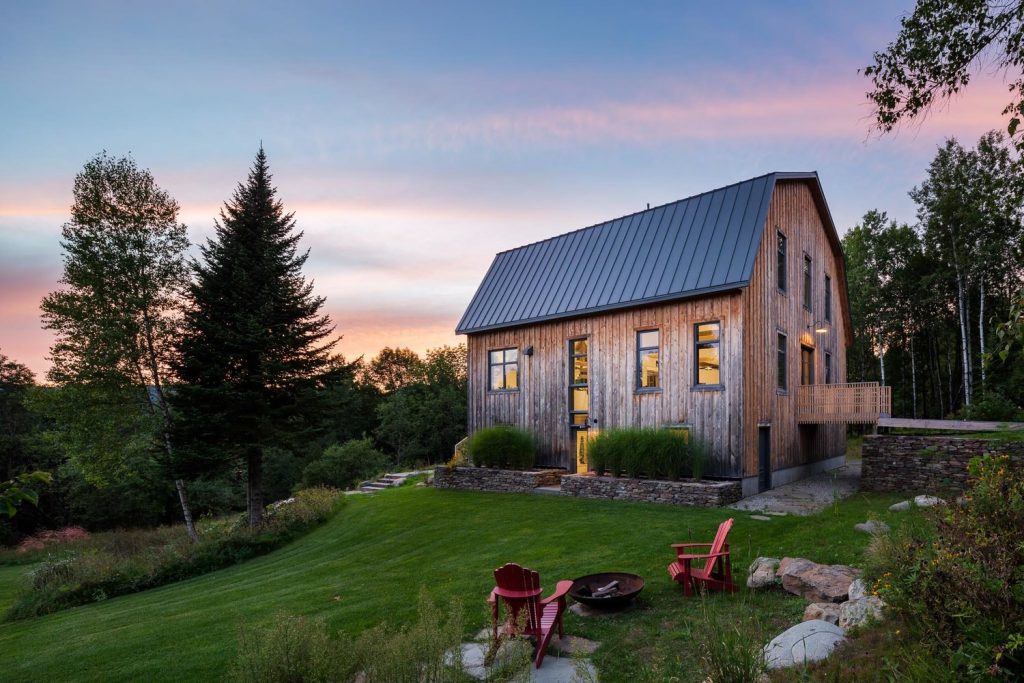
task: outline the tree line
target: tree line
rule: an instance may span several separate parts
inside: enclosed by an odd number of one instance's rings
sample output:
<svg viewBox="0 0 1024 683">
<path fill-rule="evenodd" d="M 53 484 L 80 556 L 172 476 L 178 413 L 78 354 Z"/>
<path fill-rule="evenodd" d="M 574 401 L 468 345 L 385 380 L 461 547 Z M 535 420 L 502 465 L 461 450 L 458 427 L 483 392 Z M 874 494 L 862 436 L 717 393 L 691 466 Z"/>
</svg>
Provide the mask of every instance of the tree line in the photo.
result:
<svg viewBox="0 0 1024 683">
<path fill-rule="evenodd" d="M 1024 369 L 1011 352 L 1013 333 L 1009 324 L 1024 295 L 1024 166 L 1015 148 L 1000 132 L 989 132 L 971 149 L 949 138 L 930 163 L 924 181 L 909 192 L 917 207 L 917 224 L 899 224 L 882 211 L 872 209 L 843 237 L 851 312 L 857 334 L 847 356 L 849 381 L 877 381 L 893 387 L 894 415 L 919 418 L 957 417 L 1000 420 L 1023 419 L 1020 407 L 1024 402 Z"/>
<path fill-rule="evenodd" d="M 170 498 L 194 538 L 193 514 L 241 507 L 242 489 L 250 526 L 259 527 L 265 502 L 288 496 L 306 468 L 332 445 L 367 438 L 397 467 L 446 459 L 465 429 L 465 346 L 434 348 L 423 358 L 408 349 L 384 349 L 375 359 L 348 361 L 334 349 L 340 338 L 302 269 L 309 253 L 300 249 L 301 232 L 277 195 L 262 147 L 247 177 L 221 209 L 213 237 L 198 246 L 198 257 L 190 258 L 186 226 L 178 222 L 179 204 L 131 159 L 97 154 L 75 178 L 70 219 L 62 228 L 63 274 L 59 288 L 42 299 L 43 324 L 55 334 L 46 386 L 38 386 L 25 366 L 0 356 L 0 409 L 5 429 L 0 438 L 0 481 L 13 484 L 15 476 L 39 470 L 55 472 L 54 492 L 38 514 L 89 520 L 93 526 L 117 526 L 140 521 L 163 522 L 171 518 Z"/>
</svg>

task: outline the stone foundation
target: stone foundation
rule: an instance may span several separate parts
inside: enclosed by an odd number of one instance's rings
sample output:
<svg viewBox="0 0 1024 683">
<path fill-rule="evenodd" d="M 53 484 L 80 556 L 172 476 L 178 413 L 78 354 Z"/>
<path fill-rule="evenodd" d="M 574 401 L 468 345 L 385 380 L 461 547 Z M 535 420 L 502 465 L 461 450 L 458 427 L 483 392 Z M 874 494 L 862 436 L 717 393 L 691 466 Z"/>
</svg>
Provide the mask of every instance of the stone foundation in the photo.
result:
<svg viewBox="0 0 1024 683">
<path fill-rule="evenodd" d="M 742 491 L 741 480 L 668 481 L 585 475 L 567 475 L 562 478 L 561 491 L 563 495 L 583 497 L 706 507 L 720 507 L 740 500 Z"/>
<path fill-rule="evenodd" d="M 917 436 L 869 435 L 864 438 L 862 450 L 862 466 L 860 487 L 863 491 L 929 493 L 939 491 L 961 491 L 966 488 L 968 478 L 967 465 L 970 458 L 988 453 L 1009 455 L 1013 466 L 1024 467 L 1024 442 L 1010 442 L 951 436 Z"/>
<path fill-rule="evenodd" d="M 500 469 L 481 467 L 459 467 L 449 470 L 447 466 L 437 466 L 434 475 L 434 487 L 439 488 L 466 490 L 525 493 L 542 486 L 557 486 L 565 471 L 560 469 L 531 470 L 527 471 Z"/>
</svg>

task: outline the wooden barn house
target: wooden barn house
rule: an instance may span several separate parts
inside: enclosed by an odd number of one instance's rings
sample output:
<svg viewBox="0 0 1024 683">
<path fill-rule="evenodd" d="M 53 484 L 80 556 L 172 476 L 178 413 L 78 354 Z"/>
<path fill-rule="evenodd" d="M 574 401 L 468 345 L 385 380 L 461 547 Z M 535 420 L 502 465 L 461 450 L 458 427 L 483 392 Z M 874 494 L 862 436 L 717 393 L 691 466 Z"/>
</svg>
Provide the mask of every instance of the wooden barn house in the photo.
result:
<svg viewBox="0 0 1024 683">
<path fill-rule="evenodd" d="M 497 254 L 459 324 L 456 333 L 468 335 L 468 430 L 504 423 L 525 428 L 538 438 L 539 464 L 586 472 L 585 442 L 591 431 L 630 425 L 690 430 L 707 444 L 712 456 L 708 475 L 742 480 L 745 496 L 843 463 L 846 422 L 874 422 L 885 409 L 886 390 L 871 384 L 846 385 L 846 351 L 852 336 L 842 248 L 816 172 L 776 172 Z"/>
</svg>

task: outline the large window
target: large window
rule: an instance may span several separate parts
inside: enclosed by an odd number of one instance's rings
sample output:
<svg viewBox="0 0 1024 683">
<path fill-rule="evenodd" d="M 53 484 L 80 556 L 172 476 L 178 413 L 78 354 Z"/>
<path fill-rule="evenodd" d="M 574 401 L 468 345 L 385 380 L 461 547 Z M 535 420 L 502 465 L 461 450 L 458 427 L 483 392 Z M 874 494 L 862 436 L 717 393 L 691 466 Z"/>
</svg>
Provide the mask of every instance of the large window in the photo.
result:
<svg viewBox="0 0 1024 683">
<path fill-rule="evenodd" d="M 569 340 L 570 371 L 569 384 L 569 404 L 570 424 L 577 428 L 585 428 L 588 423 L 589 411 L 589 376 L 588 339 Z"/>
<path fill-rule="evenodd" d="M 824 319 L 830 323 L 832 320 L 832 282 L 830 277 L 826 275 L 824 281 Z"/>
<path fill-rule="evenodd" d="M 812 309 L 812 261 L 810 255 L 804 254 L 803 263 L 803 306 L 809 310 Z"/>
<path fill-rule="evenodd" d="M 777 389 L 784 391 L 787 389 L 787 336 L 781 332 L 777 334 Z"/>
<path fill-rule="evenodd" d="M 695 324 L 695 357 L 696 361 L 695 384 L 699 386 L 716 386 L 721 385 L 720 350 L 720 325 L 718 321 Z"/>
<path fill-rule="evenodd" d="M 518 348 L 507 348 L 489 351 L 489 389 L 493 391 L 507 391 L 518 390 L 519 386 L 518 375 Z"/>
<path fill-rule="evenodd" d="M 786 270 L 787 254 L 786 236 L 779 232 L 777 234 L 777 283 L 778 289 L 784 292 L 787 290 L 787 274 Z"/>
<path fill-rule="evenodd" d="M 659 385 L 659 370 L 660 336 L 659 329 L 637 331 L 637 390 L 644 390 L 657 389 Z"/>
</svg>

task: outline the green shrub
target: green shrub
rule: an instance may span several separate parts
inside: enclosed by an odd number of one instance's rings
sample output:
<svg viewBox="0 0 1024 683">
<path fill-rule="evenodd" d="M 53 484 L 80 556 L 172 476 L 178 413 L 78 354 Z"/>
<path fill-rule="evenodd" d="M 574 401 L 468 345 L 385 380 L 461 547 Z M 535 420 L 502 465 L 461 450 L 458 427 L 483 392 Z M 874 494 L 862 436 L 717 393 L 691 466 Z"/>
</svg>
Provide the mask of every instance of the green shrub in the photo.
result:
<svg viewBox="0 0 1024 683">
<path fill-rule="evenodd" d="M 675 480 L 687 476 L 698 479 L 702 477 L 707 457 L 703 444 L 691 432 L 688 439 L 682 431 L 667 429 L 640 428 L 604 429 L 589 442 L 587 454 L 589 469 L 600 474 L 607 473 L 618 477 L 624 473 L 631 477 L 665 478 Z"/>
<path fill-rule="evenodd" d="M 1017 421 L 1024 420 L 1024 410 L 1004 395 L 996 391 L 988 391 L 979 398 L 975 399 L 970 406 L 965 406 L 959 411 L 958 416 L 963 419 L 968 420 L 995 421 Z"/>
<path fill-rule="evenodd" d="M 277 615 L 271 626 L 262 628 L 244 627 L 240 629 L 238 639 L 238 654 L 228 673 L 228 680 L 237 683 L 332 683 L 347 680 L 355 673 L 355 658 L 351 645 L 330 639 L 324 620 L 297 616 Z"/>
<path fill-rule="evenodd" d="M 482 466 L 525 470 L 532 468 L 535 462 L 535 444 L 532 435 L 521 429 L 509 426 L 495 426 L 478 430 L 470 438 L 466 445 L 466 453 L 475 466 Z"/>
<path fill-rule="evenodd" d="M 143 590 L 208 573 L 272 551 L 326 521 L 344 502 L 344 496 L 334 489 L 318 487 L 299 491 L 294 497 L 267 507 L 264 526 L 256 530 L 249 529 L 242 514 L 230 519 L 200 522 L 200 542 L 191 543 L 182 525 L 94 534 L 86 539 L 77 539 L 63 546 L 49 546 L 47 556 L 29 573 L 4 618 L 8 621 L 50 613 L 70 607 Z"/>
<path fill-rule="evenodd" d="M 324 486 L 342 489 L 347 489 L 360 482 L 375 476 L 386 469 L 388 460 L 386 456 L 374 448 L 373 443 L 369 438 L 350 440 L 341 445 L 335 444 L 326 449 L 321 458 L 310 463 L 303 471 L 302 482 L 305 487 Z"/>
<path fill-rule="evenodd" d="M 873 540 L 868 550 L 866 574 L 873 592 L 908 621 L 925 624 L 932 642 L 943 644 L 967 677 L 971 670 L 989 671 L 993 680 L 1024 676 L 1024 647 L 1015 644 L 1024 642 L 1024 527 L 1024 471 L 1011 468 L 1008 456 L 972 458 L 969 467 L 971 485 L 965 496 L 966 505 L 939 506 L 924 512 L 924 522 Z"/>
</svg>

